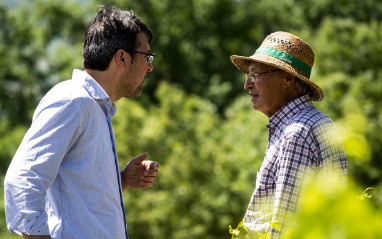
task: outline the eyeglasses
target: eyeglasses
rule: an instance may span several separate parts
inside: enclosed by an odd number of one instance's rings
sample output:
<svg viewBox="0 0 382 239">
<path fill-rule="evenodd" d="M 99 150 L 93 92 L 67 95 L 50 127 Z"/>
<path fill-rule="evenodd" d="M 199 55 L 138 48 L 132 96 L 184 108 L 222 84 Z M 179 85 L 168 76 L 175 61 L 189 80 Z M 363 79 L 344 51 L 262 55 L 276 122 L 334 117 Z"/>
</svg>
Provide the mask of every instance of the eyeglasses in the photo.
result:
<svg viewBox="0 0 382 239">
<path fill-rule="evenodd" d="M 251 82 L 253 85 L 256 81 L 256 76 L 263 74 L 270 73 L 278 71 L 281 71 L 281 69 L 277 69 L 275 70 L 274 70 L 263 72 L 258 73 L 252 72 L 246 75 L 246 78 L 251 80 Z"/>
<path fill-rule="evenodd" d="M 138 51 L 123 49 L 125 51 L 130 53 L 133 52 L 141 54 L 147 55 L 147 62 L 151 64 L 155 56 L 155 53 L 147 53 Z"/>
</svg>

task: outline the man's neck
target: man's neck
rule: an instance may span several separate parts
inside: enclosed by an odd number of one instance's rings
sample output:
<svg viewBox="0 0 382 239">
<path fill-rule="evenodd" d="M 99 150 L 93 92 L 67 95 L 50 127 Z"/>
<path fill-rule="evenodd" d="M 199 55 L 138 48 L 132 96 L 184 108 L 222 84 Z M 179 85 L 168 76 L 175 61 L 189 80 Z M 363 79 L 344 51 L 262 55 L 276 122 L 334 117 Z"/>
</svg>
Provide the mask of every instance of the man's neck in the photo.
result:
<svg viewBox="0 0 382 239">
<path fill-rule="evenodd" d="M 106 70 L 107 71 L 103 71 L 88 69 L 84 69 L 84 73 L 85 72 L 88 74 L 100 85 L 110 98 L 111 101 L 114 102 L 118 100 L 118 98 L 117 100 L 114 93 L 114 89 L 111 87 L 115 84 L 112 84 L 113 79 L 114 79 L 112 75 L 111 77 L 110 71 Z"/>
</svg>

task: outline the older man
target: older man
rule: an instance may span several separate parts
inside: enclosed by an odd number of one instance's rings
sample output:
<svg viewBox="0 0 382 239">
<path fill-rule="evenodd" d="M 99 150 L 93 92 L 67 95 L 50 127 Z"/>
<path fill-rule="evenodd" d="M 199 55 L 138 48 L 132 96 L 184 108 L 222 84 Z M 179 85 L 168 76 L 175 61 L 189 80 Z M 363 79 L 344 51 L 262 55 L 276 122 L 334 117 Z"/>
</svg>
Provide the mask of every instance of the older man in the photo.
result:
<svg viewBox="0 0 382 239">
<path fill-rule="evenodd" d="M 270 119 L 267 127 L 269 135 L 267 147 L 263 163 L 257 174 L 256 185 L 244 219 L 244 225 L 249 227 L 250 232 L 260 232 L 265 233 L 270 226 L 270 222 L 279 222 L 281 227 L 285 229 L 294 213 L 300 210 L 303 200 L 303 183 L 307 178 L 319 175 L 323 177 L 331 175 L 339 176 L 342 182 L 346 182 L 347 165 L 346 156 L 335 126 L 332 120 L 313 106 L 312 101 L 321 101 L 324 96 L 322 89 L 309 79 L 314 61 L 314 53 L 308 44 L 301 39 L 289 33 L 283 32 L 276 32 L 266 37 L 262 44 L 252 56 L 248 57 L 232 55 L 231 60 L 235 66 L 248 75 L 244 87 L 249 93 L 254 109 L 260 111 Z M 282 231 L 272 228 L 270 232 L 273 238 L 277 238 L 282 235 Z"/>
<path fill-rule="evenodd" d="M 22 235 L 27 238 L 128 238 L 122 192 L 128 188 L 146 188 L 152 186 L 158 174 L 159 163 L 152 161 L 144 161 L 149 154 L 145 153 L 134 158 L 120 171 L 118 162 L 111 119 L 116 112 L 115 102 L 123 97 L 136 97 L 141 95 L 145 75 L 153 70 L 152 62 L 154 55 L 150 53 L 149 43 L 153 37 L 149 27 L 145 25 L 137 15 L 130 11 L 122 11 L 113 7 L 106 6 L 99 10 L 87 27 L 83 47 L 83 63 L 84 71 L 74 69 L 72 79 L 56 85 L 42 100 L 35 111 L 32 123 L 12 161 L 5 178 L 5 201 L 8 230 Z"/>
</svg>

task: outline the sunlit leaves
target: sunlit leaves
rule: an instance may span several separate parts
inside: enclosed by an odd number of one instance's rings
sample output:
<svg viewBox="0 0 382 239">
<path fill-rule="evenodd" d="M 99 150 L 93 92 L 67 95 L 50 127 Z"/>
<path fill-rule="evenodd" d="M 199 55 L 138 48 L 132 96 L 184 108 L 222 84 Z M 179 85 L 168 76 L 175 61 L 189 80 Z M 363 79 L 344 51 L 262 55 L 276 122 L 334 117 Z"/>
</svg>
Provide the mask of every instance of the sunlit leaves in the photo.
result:
<svg viewBox="0 0 382 239">
<path fill-rule="evenodd" d="M 210 238 L 219 238 L 224 234 L 228 224 L 242 217 L 254 186 L 256 169 L 261 163 L 263 152 L 253 145 L 266 146 L 262 139 L 266 138 L 266 131 L 264 118 L 252 111 L 248 97 L 239 100 L 228 107 L 229 111 L 226 118 L 216 112 L 216 107 L 211 102 L 196 95 L 190 95 L 173 85 L 163 82 L 157 87 L 156 95 L 157 103 L 143 106 L 139 99 L 133 100 L 129 99 L 117 101 L 118 112 L 113 118 L 113 125 L 116 138 L 118 155 L 122 167 L 133 155 L 148 151 L 150 160 L 158 160 L 161 164 L 160 175 L 156 184 L 152 190 L 140 191 L 130 190 L 126 191 L 125 204 L 131 215 L 141 214 L 142 210 L 146 211 L 151 217 L 142 216 L 127 218 L 130 236 L 139 235 L 140 239 L 146 237 L 140 233 L 146 224 L 150 225 L 150 231 L 146 233 L 147 239 L 171 232 L 174 238 L 203 238 L 206 234 Z M 141 202 L 128 199 L 131 198 L 146 198 Z M 254 124 L 249 128 L 244 126 L 247 124 Z M 246 170 L 251 166 L 255 170 Z"/>
<path fill-rule="evenodd" d="M 307 192 L 305 203 L 302 211 L 297 217 L 296 222 L 292 228 L 296 230 L 292 234 L 292 238 L 300 239 L 323 238 L 333 239 L 344 238 L 350 239 L 355 238 L 380 238 L 382 234 L 380 229 L 382 225 L 382 211 L 378 208 L 369 200 L 362 200 L 371 196 L 367 193 L 371 188 L 366 189 L 360 196 L 356 196 L 357 192 L 361 191 L 359 187 L 354 185 L 350 179 L 351 182 L 346 190 L 340 190 L 335 194 L 329 194 L 325 192 L 329 185 L 325 183 L 323 186 L 321 181 L 311 183 Z M 344 188 L 340 184 L 338 188 Z M 336 184 L 333 182 L 331 186 Z"/>
<path fill-rule="evenodd" d="M 244 226 L 243 221 L 243 219 L 238 225 L 236 229 L 233 229 L 231 225 L 229 225 L 229 233 L 232 234 L 232 237 L 230 238 L 235 239 L 244 238 L 244 237 L 248 232 L 248 227 Z"/>
<path fill-rule="evenodd" d="M 23 135 L 25 127 L 29 125 L 32 113 L 41 97 L 56 83 L 70 78 L 73 68 L 82 68 L 81 45 L 86 24 L 93 16 L 101 2 L 114 4 L 123 9 L 132 9 L 153 29 L 154 39 L 150 46 L 157 55 L 154 62 L 154 71 L 147 76 L 143 94 L 139 99 L 118 101 L 118 113 L 113 119 L 117 141 L 117 151 L 122 166 L 132 157 L 145 151 L 150 153 L 150 159 L 159 161 L 162 165 L 160 176 L 153 189 L 141 191 L 132 190 L 126 193 L 125 199 L 129 233 L 135 238 L 224 238 L 228 224 L 239 221 L 244 214 L 254 187 L 256 171 L 260 167 L 267 142 L 266 117 L 252 109 L 249 97 L 243 87 L 244 75 L 232 65 L 228 57 L 233 54 L 251 56 L 267 34 L 279 30 L 291 32 L 301 37 L 311 45 L 316 55 L 312 78 L 325 91 L 325 100 L 315 105 L 334 120 L 340 132 L 348 157 L 349 171 L 365 187 L 369 185 L 377 186 L 372 199 L 382 198 L 382 193 L 377 185 L 381 182 L 382 154 L 382 101 L 381 40 L 382 2 L 374 0 L 282 0 L 278 1 L 222 0 L 137 0 L 91 1 L 89 6 L 69 1 L 35 0 L 10 10 L 0 5 L 0 114 L 1 125 L 0 156 L 4 171 Z M 321 229 L 314 227 L 316 217 L 306 219 L 307 235 L 316 238 L 323 234 Z M 312 211 L 322 204 L 324 213 L 330 208 L 325 200 L 318 201 L 312 196 Z M 336 223 L 331 229 L 335 236 L 344 229 Z M 346 217 L 353 210 L 351 205 L 347 205 Z M 328 191 L 321 196 L 326 198 L 328 193 L 337 196 L 336 192 Z M 326 225 L 333 221 L 328 217 L 324 216 Z M 360 199 L 370 197 L 368 190 Z M 365 222 L 370 219 L 360 216 Z M 360 210 L 355 203 L 354 210 Z"/>
<path fill-rule="evenodd" d="M 0 62 L 2 66 L 0 70 L 0 120 L 9 119 L 8 124 L 12 127 L 18 124 L 24 124 L 30 122 L 31 114 L 30 112 L 49 88 L 59 82 L 70 78 L 73 68 L 82 68 L 81 51 L 81 43 L 84 29 L 86 25 L 84 9 L 77 7 L 77 3 L 70 1 L 60 2 L 49 0 L 26 1 L 18 7 L 8 9 L 0 4 L 1 39 L 0 44 Z"/>
<path fill-rule="evenodd" d="M 375 188 L 372 187 L 369 187 L 357 198 L 361 201 L 362 201 L 366 199 L 369 199 L 373 196 L 369 194 L 366 192 Z"/>
</svg>

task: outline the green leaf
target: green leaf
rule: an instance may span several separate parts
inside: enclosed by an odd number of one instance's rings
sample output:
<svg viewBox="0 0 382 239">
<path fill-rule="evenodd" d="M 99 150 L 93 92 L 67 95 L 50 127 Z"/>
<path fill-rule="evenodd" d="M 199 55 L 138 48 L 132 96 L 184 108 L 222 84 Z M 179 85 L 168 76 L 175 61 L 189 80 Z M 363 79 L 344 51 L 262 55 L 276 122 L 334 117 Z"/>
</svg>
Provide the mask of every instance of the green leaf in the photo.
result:
<svg viewBox="0 0 382 239">
<path fill-rule="evenodd" d="M 258 232 L 259 233 L 257 233 L 260 239 L 265 239 L 266 234 Z"/>
<path fill-rule="evenodd" d="M 365 193 L 369 190 L 375 189 L 373 187 L 369 187 L 357 198 L 361 201 L 364 201 L 367 197 L 369 200 L 372 196 L 373 195 L 369 195 L 368 193 Z"/>
<path fill-rule="evenodd" d="M 247 232 L 248 232 L 248 227 L 243 224 L 243 220 L 239 223 L 238 227 L 239 228 L 237 229 L 242 228 Z"/>
<path fill-rule="evenodd" d="M 232 234 L 233 234 L 233 229 L 231 225 L 229 225 L 229 233 Z"/>
<path fill-rule="evenodd" d="M 279 222 L 275 221 L 274 222 L 270 222 L 270 225 L 274 228 L 278 230 L 281 230 L 281 224 Z"/>
</svg>

